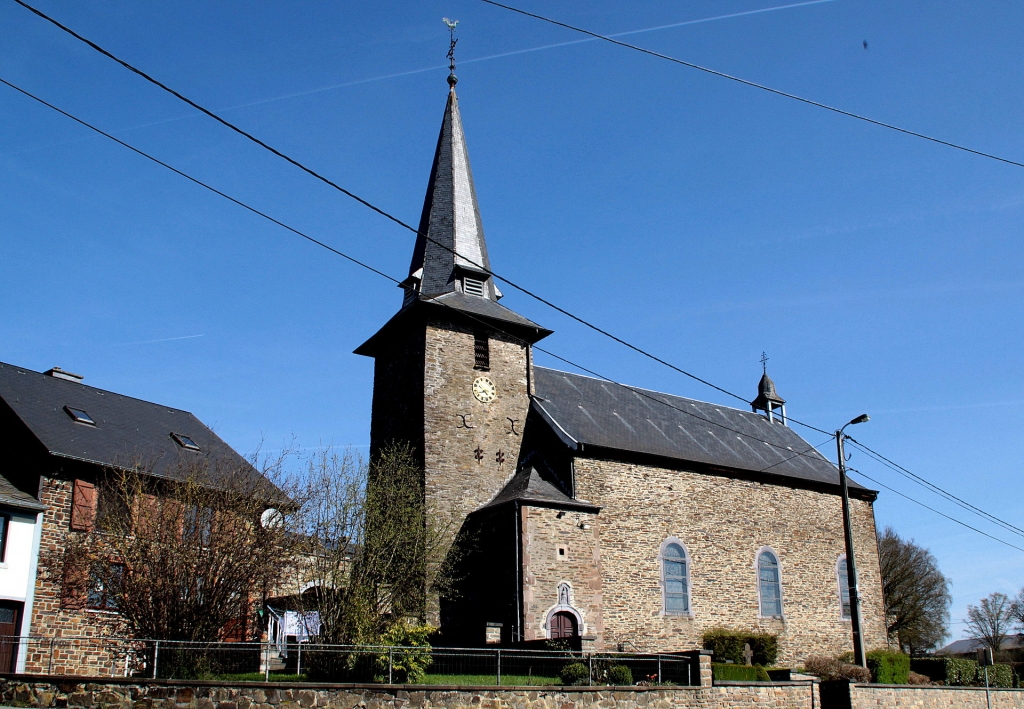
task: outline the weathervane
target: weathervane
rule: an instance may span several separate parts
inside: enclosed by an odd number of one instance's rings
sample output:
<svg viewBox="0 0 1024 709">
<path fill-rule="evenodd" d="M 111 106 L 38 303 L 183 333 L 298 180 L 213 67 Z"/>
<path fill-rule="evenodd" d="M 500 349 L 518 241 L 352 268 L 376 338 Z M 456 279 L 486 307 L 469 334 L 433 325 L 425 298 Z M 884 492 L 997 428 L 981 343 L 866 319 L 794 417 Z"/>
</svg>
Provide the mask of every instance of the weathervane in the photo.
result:
<svg viewBox="0 0 1024 709">
<path fill-rule="evenodd" d="M 450 46 L 447 55 L 449 62 L 450 73 L 448 79 L 449 84 L 453 89 L 458 80 L 455 73 L 455 48 L 458 41 L 455 35 L 458 20 L 451 20 L 446 17 L 442 20 L 448 28 L 450 33 Z"/>
<path fill-rule="evenodd" d="M 763 370 L 764 374 L 766 374 L 766 364 L 769 359 L 765 352 L 763 350 L 760 360 L 761 364 L 762 362 Z"/>
</svg>

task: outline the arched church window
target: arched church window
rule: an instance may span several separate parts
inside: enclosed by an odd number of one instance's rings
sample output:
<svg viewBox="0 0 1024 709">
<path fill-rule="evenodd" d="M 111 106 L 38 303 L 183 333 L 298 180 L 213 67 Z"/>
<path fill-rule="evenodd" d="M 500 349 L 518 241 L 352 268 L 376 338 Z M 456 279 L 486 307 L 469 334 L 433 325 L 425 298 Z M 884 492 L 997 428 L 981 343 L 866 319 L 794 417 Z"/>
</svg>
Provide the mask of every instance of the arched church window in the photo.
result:
<svg viewBox="0 0 1024 709">
<path fill-rule="evenodd" d="M 837 563 L 836 570 L 839 592 L 841 615 L 842 619 L 851 619 L 851 605 L 848 568 L 845 554 L 839 556 Z"/>
<path fill-rule="evenodd" d="M 682 545 L 676 542 L 671 541 L 663 545 L 661 556 L 664 608 L 664 613 L 668 615 L 684 615 L 690 613 L 688 562 L 685 550 Z"/>
<path fill-rule="evenodd" d="M 779 562 L 774 553 L 768 550 L 759 552 L 757 563 L 759 587 L 760 615 L 764 617 L 777 617 L 782 616 L 782 600 Z"/>
</svg>

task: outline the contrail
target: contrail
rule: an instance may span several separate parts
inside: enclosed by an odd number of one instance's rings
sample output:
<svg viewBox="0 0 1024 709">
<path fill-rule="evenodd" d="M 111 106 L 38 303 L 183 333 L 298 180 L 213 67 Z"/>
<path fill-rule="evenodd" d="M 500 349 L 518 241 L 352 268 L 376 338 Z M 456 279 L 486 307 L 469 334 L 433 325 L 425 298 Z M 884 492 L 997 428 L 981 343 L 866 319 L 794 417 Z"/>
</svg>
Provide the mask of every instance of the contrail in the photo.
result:
<svg viewBox="0 0 1024 709">
<path fill-rule="evenodd" d="M 117 343 L 113 346 L 123 346 L 147 344 L 158 343 L 190 339 L 199 338 L 206 336 L 200 333 L 199 335 L 194 335 L 174 337 L 142 341 L 123 343 Z"/>
<path fill-rule="evenodd" d="M 216 112 L 227 112 L 316 94 L 357 85 L 447 69 L 447 64 L 428 67 L 351 81 L 217 109 Z M 810 0 L 806 1 L 686 21 L 605 35 L 609 37 L 621 37 L 746 16 L 833 2 L 838 0 Z M 475 63 L 597 41 L 597 38 L 590 37 L 580 39 L 511 51 L 487 56 L 460 60 L 459 65 Z M 111 132 L 119 133 L 146 128 L 196 117 L 202 114 L 194 113 L 188 115 L 165 119 L 120 129 Z M 2 154 L 6 157 L 42 149 L 93 139 L 94 135 L 82 138 L 54 143 L 43 146 Z"/>
</svg>

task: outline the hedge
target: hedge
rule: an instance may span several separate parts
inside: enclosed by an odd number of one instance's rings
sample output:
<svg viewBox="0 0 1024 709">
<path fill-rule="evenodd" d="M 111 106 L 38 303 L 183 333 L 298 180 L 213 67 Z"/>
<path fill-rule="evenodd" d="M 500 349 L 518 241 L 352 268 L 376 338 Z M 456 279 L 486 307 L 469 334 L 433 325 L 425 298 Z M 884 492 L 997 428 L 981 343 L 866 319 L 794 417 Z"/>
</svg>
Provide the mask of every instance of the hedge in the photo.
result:
<svg viewBox="0 0 1024 709">
<path fill-rule="evenodd" d="M 717 663 L 712 663 L 712 673 L 713 679 L 721 681 L 751 681 L 770 682 L 771 680 L 764 667 L 758 664 L 751 666 L 739 664 Z"/>
<path fill-rule="evenodd" d="M 712 651 L 714 659 L 720 662 L 730 660 L 736 665 L 745 665 L 746 661 L 743 655 L 744 645 L 749 643 L 753 655 L 751 660 L 752 664 L 766 666 L 774 665 L 778 652 L 778 641 L 777 636 L 765 633 L 755 633 L 744 631 L 733 631 L 719 628 L 709 630 L 705 632 L 702 639 L 704 648 Z"/>
<path fill-rule="evenodd" d="M 908 684 L 910 668 L 910 657 L 902 653 L 885 650 L 874 650 L 866 653 L 866 662 L 872 676 L 872 682 L 882 684 Z"/>
<path fill-rule="evenodd" d="M 915 672 L 926 675 L 933 681 L 942 683 L 948 686 L 984 686 L 984 669 L 974 660 L 951 657 L 941 658 L 923 658 L 911 660 L 911 669 Z M 989 667 L 989 684 L 993 687 L 1013 687 L 1015 674 L 1011 665 L 998 664 Z"/>
</svg>

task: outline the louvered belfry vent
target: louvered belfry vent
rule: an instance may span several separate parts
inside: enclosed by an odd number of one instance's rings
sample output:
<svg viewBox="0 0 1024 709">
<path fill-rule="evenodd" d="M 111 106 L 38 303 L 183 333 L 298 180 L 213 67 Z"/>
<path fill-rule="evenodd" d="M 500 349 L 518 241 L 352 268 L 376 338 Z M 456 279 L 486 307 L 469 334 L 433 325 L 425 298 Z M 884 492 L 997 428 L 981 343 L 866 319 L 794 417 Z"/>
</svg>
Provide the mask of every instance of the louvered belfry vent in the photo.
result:
<svg viewBox="0 0 1024 709">
<path fill-rule="evenodd" d="M 474 354 L 475 362 L 474 369 L 484 371 L 490 370 L 489 363 L 489 342 L 487 334 L 484 332 L 478 331 L 474 333 Z"/>
</svg>

